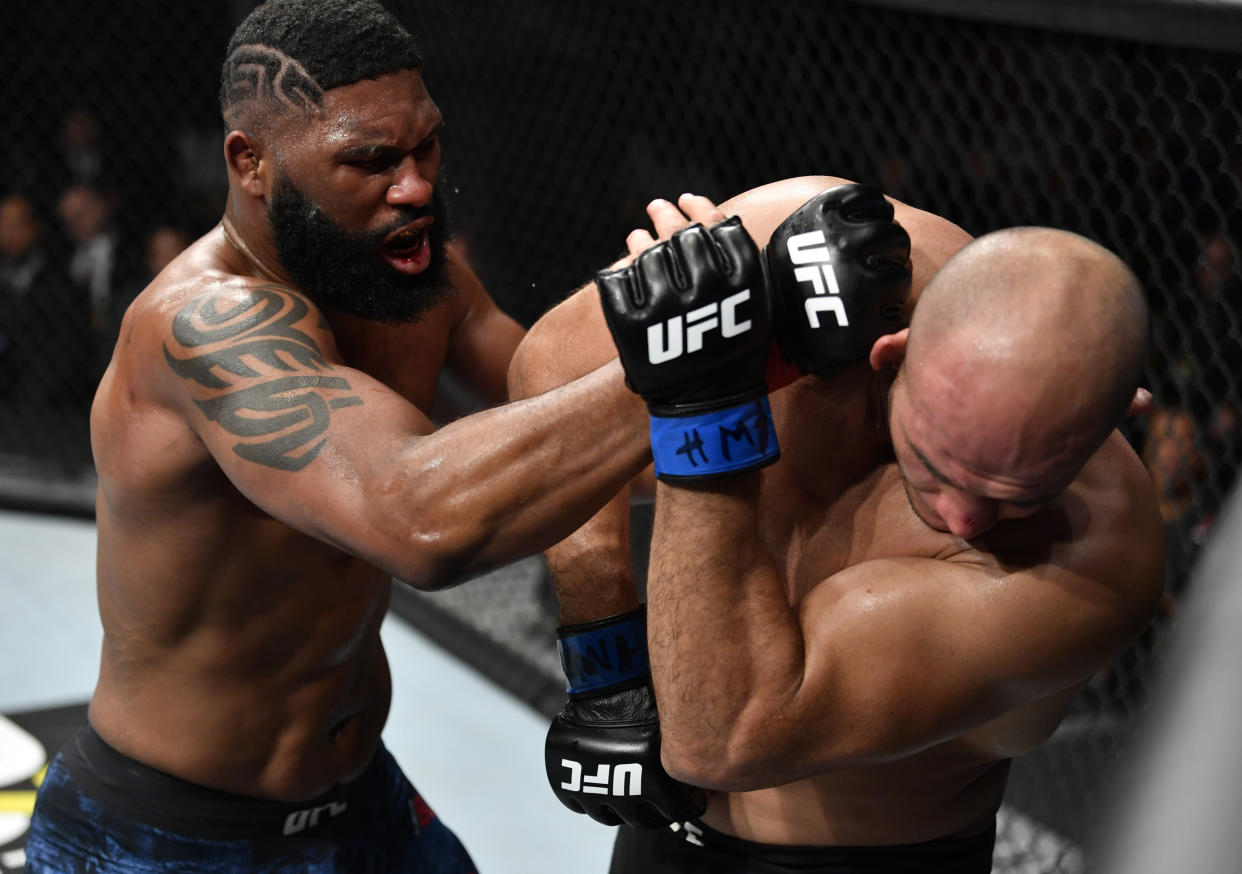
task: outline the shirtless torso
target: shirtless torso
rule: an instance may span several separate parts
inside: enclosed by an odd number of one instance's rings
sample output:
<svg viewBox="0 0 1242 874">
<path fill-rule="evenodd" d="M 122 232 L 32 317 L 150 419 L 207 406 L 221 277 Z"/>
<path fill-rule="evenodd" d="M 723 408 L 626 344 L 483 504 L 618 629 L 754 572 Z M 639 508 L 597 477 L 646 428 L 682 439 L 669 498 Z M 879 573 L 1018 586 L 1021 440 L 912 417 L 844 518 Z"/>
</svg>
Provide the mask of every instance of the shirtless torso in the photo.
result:
<svg viewBox="0 0 1242 874">
<path fill-rule="evenodd" d="M 563 390 L 505 405 L 507 365 L 525 332 L 496 306 L 448 236 L 440 181 L 442 115 L 423 84 L 420 53 L 410 34 L 379 3 L 276 1 L 257 7 L 233 33 L 221 73 L 222 151 L 230 191 L 221 222 L 167 266 L 129 307 L 91 412 L 91 433 L 98 476 L 98 599 L 104 634 L 99 679 L 84 726 L 50 765 L 31 819 L 29 870 L 195 868 L 207 865 L 327 871 L 474 870 L 467 852 L 416 791 L 380 740 L 393 689 L 380 634 L 394 579 L 425 590 L 448 586 L 537 552 L 567 536 L 643 468 L 649 453 L 637 399 L 625 389 L 620 366 L 604 365 Z M 490 407 L 436 427 L 431 417 L 442 372 Z"/>
<path fill-rule="evenodd" d="M 897 464 L 886 415 L 892 376 L 859 363 L 830 379 L 804 378 L 770 395 L 782 460 L 759 474 L 754 515 L 759 544 L 784 588 L 785 605 L 767 616 L 720 592 L 699 602 L 694 580 L 750 566 L 745 525 L 702 534 L 702 506 L 683 515 L 697 521 L 679 525 L 657 505 L 655 559 L 666 577 L 683 576 L 683 588 L 649 589 L 648 633 L 664 740 L 663 759 L 671 774 L 711 789 L 704 823 L 719 831 L 761 843 L 812 846 L 901 844 L 980 832 L 989 826 L 1001 802 L 1011 757 L 1039 745 L 1056 728 L 1081 685 L 1144 625 L 1158 596 L 1158 525 L 1144 468 L 1115 431 L 1051 508 L 1028 519 L 1012 519 L 971 543 L 928 525 L 914 510 Z M 578 622 L 634 606 L 619 591 L 633 585 L 624 562 L 625 507 L 615 504 L 549 554 L 565 622 Z M 596 294 L 589 288 L 546 315 L 519 350 L 509 380 L 523 392 L 547 388 L 597 363 L 609 339 Z M 791 657 L 807 664 L 798 686 L 810 687 L 811 673 L 835 673 L 816 702 L 789 693 L 789 711 L 746 703 L 772 691 L 754 676 L 765 672 L 761 644 L 735 660 L 737 627 L 718 621 L 726 605 L 747 616 L 756 640 L 778 639 L 786 610 L 807 640 Z M 784 218 L 816 193 L 846 180 L 807 176 L 760 187 L 720 205 L 726 215 L 738 215 L 760 246 Z M 945 219 L 896 203 L 896 219 L 912 237 L 912 305 L 935 272 L 971 238 Z M 720 645 L 709 659 L 693 648 L 716 623 Z M 570 352 L 554 361 L 539 349 L 555 341 Z M 1047 634 L 1065 634 L 1066 642 L 1048 647 Z M 722 519 L 740 505 L 722 505 Z"/>
<path fill-rule="evenodd" d="M 382 568 L 270 515 L 268 497 L 241 490 L 254 481 L 234 482 L 187 419 L 196 403 L 224 395 L 173 371 L 164 356 L 187 362 L 216 352 L 214 375 L 237 382 L 221 352 L 244 335 L 276 356 L 281 336 L 299 330 L 313 372 L 342 377 L 342 358 L 408 400 L 404 425 L 427 433 L 439 372 L 449 359 L 455 332 L 471 330 L 466 315 L 485 300 L 469 269 L 457 264 L 463 288 L 417 323 L 395 327 L 342 315 L 323 324 L 316 308 L 288 286 L 262 276 L 217 227 L 183 254 L 129 309 L 115 356 L 101 383 L 92 412 L 92 440 L 101 483 L 97 503 L 99 600 L 105 635 L 99 683 L 89 711 L 92 725 L 115 749 L 188 781 L 277 799 L 308 797 L 362 769 L 376 745 L 390 704 L 389 674 L 378 631 L 389 600 L 391 577 Z M 177 342 L 169 331 L 175 315 L 205 304 L 242 304 L 252 319 L 220 319 L 213 342 L 193 349 Z M 314 398 L 305 397 L 279 410 L 295 421 L 273 435 L 293 435 L 286 451 L 264 438 L 238 441 L 260 446 L 270 462 L 296 458 L 316 445 Z M 471 362 L 475 382 L 497 399 L 508 355 L 521 332 L 496 312 L 488 312 L 497 341 L 494 360 Z M 329 443 L 316 460 L 333 479 L 355 475 Z M 252 346 L 253 385 L 286 375 Z M 356 399 L 357 379 L 323 397 Z M 239 413 L 261 420 L 274 414 L 257 402 Z M 236 427 L 207 438 L 237 441 Z M 294 477 L 301 474 L 274 470 L 260 475 Z M 308 516 L 329 504 L 326 494 Z"/>
<path fill-rule="evenodd" d="M 644 459 L 641 427 L 606 427 L 602 390 L 629 406 L 616 371 L 595 373 L 581 393 L 494 408 L 435 429 L 429 419 L 441 368 L 451 368 L 485 400 L 503 399 L 506 366 L 523 331 L 492 303 L 467 265 L 449 249 L 449 275 L 457 290 L 414 324 L 391 326 L 321 309 L 272 275 L 218 226 L 184 253 L 131 306 L 92 411 L 92 438 L 98 472 L 98 588 L 105 635 L 99 684 L 90 706 L 91 726 L 117 751 L 188 781 L 243 794 L 289 801 L 310 797 L 360 771 L 375 750 L 390 702 L 389 673 L 379 634 L 394 577 L 423 588 L 448 585 L 530 553 L 539 538 L 552 543 L 585 515 Z M 545 475 L 557 462 L 571 467 L 563 481 Z M 600 429 L 583 422 L 586 408 L 594 409 Z M 597 449 L 610 453 L 602 468 L 590 459 Z"/>
<path fill-rule="evenodd" d="M 997 568 L 1003 561 L 983 548 L 927 526 L 911 509 L 893 457 L 881 409 L 877 409 L 875 376 L 862 373 L 853 392 L 820 380 L 804 380 L 773 396 L 773 415 L 782 436 L 782 462 L 763 473 L 759 514 L 763 543 L 776 559 L 793 609 L 800 610 L 811 598 L 821 601 L 848 595 L 849 582 L 833 580 L 834 573 L 875 560 L 916 558 Z M 1082 685 L 1078 683 L 1031 700 L 964 732 L 910 754 L 825 770 L 780 786 L 752 791 L 711 793 L 704 822 L 719 831 L 763 843 L 862 845 L 920 842 L 947 835 L 975 833 L 989 825 L 1001 802 L 1011 757 L 1034 748 L 1052 734 Z M 1065 500 L 1090 502 L 1099 522 L 1127 511 L 1129 500 L 1144 497 L 1142 470 L 1120 436 L 1115 436 L 1093 459 Z M 937 668 L 932 660 L 909 673 L 910 682 L 931 678 Z M 1139 578 L 1128 595 L 1139 601 L 1150 597 L 1150 582 Z M 822 446 L 826 435 L 842 435 L 830 461 L 826 464 Z M 1004 535 L 1020 543 L 1025 533 L 1014 525 Z M 934 579 L 901 582 L 901 586 L 936 585 Z M 962 586 L 979 585 L 970 577 L 946 583 Z M 1003 597 L 1003 576 L 990 597 Z M 1125 542 L 1096 548 L 1126 550 Z M 902 597 L 896 585 L 888 597 Z"/>
</svg>

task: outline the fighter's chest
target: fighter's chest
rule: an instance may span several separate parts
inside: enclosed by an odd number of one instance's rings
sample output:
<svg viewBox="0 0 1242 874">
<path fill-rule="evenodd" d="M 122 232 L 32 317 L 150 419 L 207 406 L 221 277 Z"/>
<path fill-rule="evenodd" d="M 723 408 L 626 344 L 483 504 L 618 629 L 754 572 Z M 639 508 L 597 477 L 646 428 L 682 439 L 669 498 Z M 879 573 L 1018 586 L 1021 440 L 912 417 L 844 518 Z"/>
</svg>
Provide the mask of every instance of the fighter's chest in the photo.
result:
<svg viewBox="0 0 1242 874">
<path fill-rule="evenodd" d="M 375 323 L 337 343 L 347 364 L 380 381 L 428 414 L 434 404 L 439 375 L 447 360 L 451 328 L 434 315 L 416 325 L 390 325 Z"/>
<path fill-rule="evenodd" d="M 761 535 L 782 572 L 791 601 L 795 602 L 831 574 L 867 561 L 885 558 L 935 557 L 956 548 L 957 540 L 948 534 L 932 530 L 913 512 L 895 463 L 885 462 L 840 481 L 825 476 L 819 483 L 829 487 L 822 490 L 811 487 L 809 474 L 792 469 L 782 473 L 770 490 L 765 488 Z"/>
<path fill-rule="evenodd" d="M 946 533 L 933 530 L 915 514 L 893 455 L 886 420 L 883 386 L 854 371 L 833 382 L 804 378 L 773 399 L 773 413 L 782 448 L 781 461 L 765 470 L 761 492 L 760 535 L 784 577 L 791 604 L 831 574 L 863 562 L 883 558 L 942 556 L 960 547 L 960 542 Z"/>
</svg>

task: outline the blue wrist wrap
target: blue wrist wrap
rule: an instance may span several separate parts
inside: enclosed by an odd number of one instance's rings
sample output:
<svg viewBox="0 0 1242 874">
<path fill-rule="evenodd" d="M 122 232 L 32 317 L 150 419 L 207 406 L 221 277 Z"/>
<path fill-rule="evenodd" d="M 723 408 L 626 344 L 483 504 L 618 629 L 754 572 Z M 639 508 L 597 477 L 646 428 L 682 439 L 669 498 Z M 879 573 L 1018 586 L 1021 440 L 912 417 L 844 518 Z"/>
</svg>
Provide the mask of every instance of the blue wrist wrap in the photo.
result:
<svg viewBox="0 0 1242 874">
<path fill-rule="evenodd" d="M 650 436 L 656 476 L 663 479 L 708 479 L 760 468 L 779 459 L 780 452 L 767 395 L 740 405 L 682 417 L 650 416 Z"/>
<path fill-rule="evenodd" d="M 588 693 L 623 682 L 648 680 L 650 673 L 644 611 L 640 609 L 581 626 L 572 626 L 558 631 L 558 649 L 563 669 L 568 680 L 567 691 L 571 694 Z"/>
</svg>

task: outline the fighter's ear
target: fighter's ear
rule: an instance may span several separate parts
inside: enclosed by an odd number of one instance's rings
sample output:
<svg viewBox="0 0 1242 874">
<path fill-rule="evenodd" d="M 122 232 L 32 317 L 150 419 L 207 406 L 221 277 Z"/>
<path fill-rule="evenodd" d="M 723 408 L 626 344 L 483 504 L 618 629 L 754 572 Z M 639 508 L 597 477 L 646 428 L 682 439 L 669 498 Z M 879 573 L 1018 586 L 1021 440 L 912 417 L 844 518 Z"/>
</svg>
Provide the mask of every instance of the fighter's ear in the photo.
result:
<svg viewBox="0 0 1242 874">
<path fill-rule="evenodd" d="M 1140 416 L 1146 414 L 1151 409 L 1153 400 L 1151 392 L 1144 388 L 1138 387 L 1126 413 L 1126 417 Z"/>
<path fill-rule="evenodd" d="M 893 334 L 886 334 L 879 337 L 872 346 L 869 357 L 870 364 L 874 370 L 879 371 L 887 367 L 898 367 L 904 358 L 907 346 L 909 329 L 907 328 Z"/>
<path fill-rule="evenodd" d="M 226 163 L 231 175 L 235 176 L 243 190 L 255 197 L 261 197 L 265 194 L 262 178 L 260 174 L 260 165 L 263 154 L 262 144 L 254 136 L 239 130 L 233 130 L 227 134 L 224 145 Z"/>
</svg>

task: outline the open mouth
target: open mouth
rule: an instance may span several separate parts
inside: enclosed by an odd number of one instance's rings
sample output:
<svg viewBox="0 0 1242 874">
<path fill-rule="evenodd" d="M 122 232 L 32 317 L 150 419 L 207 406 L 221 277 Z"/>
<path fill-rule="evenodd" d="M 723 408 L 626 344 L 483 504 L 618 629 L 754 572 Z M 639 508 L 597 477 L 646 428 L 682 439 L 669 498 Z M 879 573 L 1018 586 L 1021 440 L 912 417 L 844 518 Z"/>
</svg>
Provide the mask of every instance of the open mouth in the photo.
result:
<svg viewBox="0 0 1242 874">
<path fill-rule="evenodd" d="M 402 273 L 415 274 L 424 271 L 430 262 L 429 222 L 420 222 L 406 227 L 393 233 L 380 244 L 378 251 L 382 258 L 395 269 Z"/>
</svg>

